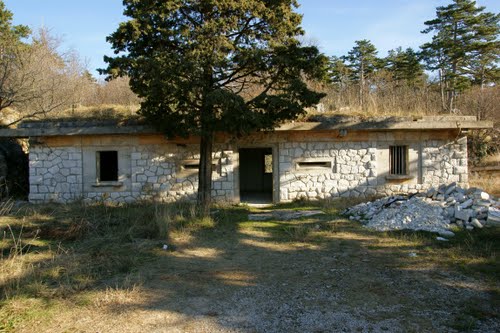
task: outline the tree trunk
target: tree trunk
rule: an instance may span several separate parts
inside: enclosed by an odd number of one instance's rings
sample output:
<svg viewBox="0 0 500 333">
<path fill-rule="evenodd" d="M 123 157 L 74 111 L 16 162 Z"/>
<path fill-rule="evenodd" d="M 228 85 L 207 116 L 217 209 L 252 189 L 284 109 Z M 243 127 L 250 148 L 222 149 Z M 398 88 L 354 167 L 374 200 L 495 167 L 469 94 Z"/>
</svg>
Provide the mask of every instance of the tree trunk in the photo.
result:
<svg viewBox="0 0 500 333">
<path fill-rule="evenodd" d="M 449 113 L 453 113 L 454 109 L 454 104 L 456 89 L 456 80 L 458 67 L 457 60 L 456 58 L 453 58 L 452 64 L 451 75 L 452 73 L 451 81 L 448 93 L 448 98 L 447 105 L 449 112 Z M 454 23 L 453 36 L 453 41 L 455 45 L 456 45 L 458 37 L 457 34 L 458 27 L 458 23 L 456 22 Z"/>
<path fill-rule="evenodd" d="M 454 104 L 456 92 L 456 78 L 457 66 L 456 62 L 452 62 L 452 76 L 450 81 L 450 85 L 448 91 L 447 102 L 447 106 L 449 113 L 453 113 L 454 109 Z"/>
<path fill-rule="evenodd" d="M 448 93 L 448 96 L 447 107 L 449 111 L 450 114 L 454 112 L 454 105 L 455 95 L 455 91 L 452 87 Z"/>
<path fill-rule="evenodd" d="M 365 82 L 364 77 L 364 64 L 365 63 L 361 62 L 360 75 L 360 88 L 359 93 L 361 110 L 365 111 L 364 89 Z"/>
<path fill-rule="evenodd" d="M 446 111 L 445 91 L 445 86 L 443 73 L 442 69 L 439 69 L 439 80 L 441 99 L 441 107 L 443 112 Z"/>
<path fill-rule="evenodd" d="M 201 135 L 200 148 L 199 179 L 197 202 L 198 204 L 199 214 L 204 217 L 206 217 L 210 215 L 212 180 L 212 151 L 214 136 L 212 132 L 204 133 Z"/>
</svg>

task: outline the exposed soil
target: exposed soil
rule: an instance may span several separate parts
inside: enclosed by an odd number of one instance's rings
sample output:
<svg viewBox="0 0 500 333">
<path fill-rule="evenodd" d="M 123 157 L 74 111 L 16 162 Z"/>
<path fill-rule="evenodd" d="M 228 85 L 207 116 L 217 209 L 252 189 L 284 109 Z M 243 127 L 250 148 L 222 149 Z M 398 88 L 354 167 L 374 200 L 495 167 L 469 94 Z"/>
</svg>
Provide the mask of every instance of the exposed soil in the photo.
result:
<svg viewBox="0 0 500 333">
<path fill-rule="evenodd" d="M 340 219 L 331 220 L 331 215 L 320 215 L 297 221 L 282 221 L 260 222 L 237 221 L 212 228 L 173 234 L 171 242 L 177 246 L 174 252 L 164 251 L 159 244 L 153 249 L 156 259 L 139 266 L 136 273 L 142 276 L 140 284 L 126 288 L 114 288 L 112 281 L 100 290 L 92 290 L 66 300 L 57 300 L 46 320 L 27 320 L 17 325 L 16 332 L 70 332 L 389 332 L 500 332 L 500 305 L 497 282 L 476 274 L 457 269 L 452 264 L 453 258 L 439 258 L 436 253 L 441 245 L 432 236 L 400 233 L 388 235 L 366 230 L 356 223 Z M 472 261 L 467 265 L 477 265 L 480 269 L 481 262 Z"/>
</svg>

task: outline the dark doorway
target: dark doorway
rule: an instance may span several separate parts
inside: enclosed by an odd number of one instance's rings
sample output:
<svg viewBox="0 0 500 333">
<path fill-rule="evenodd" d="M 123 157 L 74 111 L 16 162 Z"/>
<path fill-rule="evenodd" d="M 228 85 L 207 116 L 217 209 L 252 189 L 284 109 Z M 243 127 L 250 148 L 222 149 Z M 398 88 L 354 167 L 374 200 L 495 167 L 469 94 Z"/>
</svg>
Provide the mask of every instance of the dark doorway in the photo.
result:
<svg viewBox="0 0 500 333">
<path fill-rule="evenodd" d="M 241 202 L 254 203 L 272 203 L 273 199 L 273 161 L 272 148 L 245 148 L 239 150 L 239 167 L 240 189 L 240 198 Z"/>
</svg>

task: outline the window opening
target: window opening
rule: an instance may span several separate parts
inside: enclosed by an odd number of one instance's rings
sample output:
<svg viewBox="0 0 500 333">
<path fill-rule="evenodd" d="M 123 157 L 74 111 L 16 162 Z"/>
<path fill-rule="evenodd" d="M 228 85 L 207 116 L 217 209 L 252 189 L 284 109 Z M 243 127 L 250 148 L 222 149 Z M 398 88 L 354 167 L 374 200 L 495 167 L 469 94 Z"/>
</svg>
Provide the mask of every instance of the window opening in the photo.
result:
<svg viewBox="0 0 500 333">
<path fill-rule="evenodd" d="M 181 167 L 183 167 L 183 169 L 188 170 L 198 170 L 199 168 L 199 163 L 192 163 L 190 164 L 185 164 Z"/>
<path fill-rule="evenodd" d="M 407 171 L 408 161 L 408 146 L 390 146 L 390 175 L 408 175 Z"/>
<path fill-rule="evenodd" d="M 98 173 L 97 177 L 99 182 L 112 181 L 118 181 L 118 151 L 98 151 L 97 154 L 97 169 Z"/>
<path fill-rule="evenodd" d="M 179 169 L 181 169 L 178 171 L 184 172 L 189 174 L 194 173 L 198 171 L 200 167 L 200 161 L 199 159 L 195 159 L 193 160 L 185 160 L 181 161 Z M 212 171 L 214 172 L 218 172 L 218 168 L 219 160 L 214 160 L 212 164 Z"/>
<path fill-rule="evenodd" d="M 319 169 L 317 170 L 331 169 L 332 167 L 332 162 L 330 161 L 304 161 L 302 162 L 298 162 L 297 164 L 297 168 L 300 169 Z"/>
</svg>

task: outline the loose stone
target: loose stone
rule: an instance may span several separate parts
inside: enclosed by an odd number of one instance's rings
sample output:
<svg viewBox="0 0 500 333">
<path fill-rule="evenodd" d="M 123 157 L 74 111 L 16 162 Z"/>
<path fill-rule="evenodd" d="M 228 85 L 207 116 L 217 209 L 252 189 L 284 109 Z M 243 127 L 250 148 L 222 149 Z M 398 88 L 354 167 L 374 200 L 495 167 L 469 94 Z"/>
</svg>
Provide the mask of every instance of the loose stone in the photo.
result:
<svg viewBox="0 0 500 333">
<path fill-rule="evenodd" d="M 455 233 L 449 229 L 453 227 L 464 228 L 468 230 L 481 229 L 485 225 L 500 225 L 500 203 L 485 192 L 476 189 L 465 191 L 457 185 L 453 184 L 449 186 L 439 186 L 439 193 L 433 188 L 424 193 L 418 193 L 408 196 L 402 195 L 385 197 L 371 202 L 362 203 L 343 211 L 350 219 L 359 221 L 367 227 L 378 231 L 401 230 L 405 229 L 414 230 L 420 230 L 438 233 L 442 237 L 453 237 Z M 444 196 L 445 200 L 441 201 Z"/>
<path fill-rule="evenodd" d="M 471 225 L 477 228 L 483 228 L 483 226 L 479 221 L 478 219 L 474 218 L 472 219 L 471 220 Z"/>
</svg>

